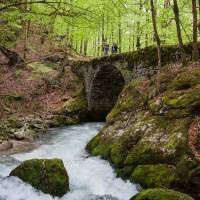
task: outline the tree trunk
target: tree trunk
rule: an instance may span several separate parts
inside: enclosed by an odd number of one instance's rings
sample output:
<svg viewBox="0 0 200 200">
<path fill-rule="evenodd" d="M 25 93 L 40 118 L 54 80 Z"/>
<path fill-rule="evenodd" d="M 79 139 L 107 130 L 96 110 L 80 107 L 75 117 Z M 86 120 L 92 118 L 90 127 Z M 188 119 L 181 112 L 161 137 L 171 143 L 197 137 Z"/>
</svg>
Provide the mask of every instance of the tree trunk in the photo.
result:
<svg viewBox="0 0 200 200">
<path fill-rule="evenodd" d="M 141 38 L 140 29 L 140 20 L 138 20 L 137 23 L 137 35 L 136 33 L 137 37 L 136 40 L 136 45 L 137 49 L 140 49 L 141 47 L 141 43 L 140 38 L 141 40 L 140 36 Z M 142 12 L 142 1 L 140 0 L 139 8 L 139 12 Z"/>
<path fill-rule="evenodd" d="M 196 0 L 192 0 L 192 5 L 193 21 L 193 61 L 198 61 L 199 57 L 198 45 L 197 36 L 197 24 L 198 26 L 197 17 L 197 4 Z"/>
<path fill-rule="evenodd" d="M 135 24 L 134 22 L 133 28 L 133 32 L 132 36 L 133 34 L 132 39 L 132 49 L 134 52 L 135 48 L 135 33 L 134 35 L 135 31 Z"/>
<path fill-rule="evenodd" d="M 145 34 L 145 47 L 149 46 L 148 45 L 148 41 L 149 39 L 148 34 L 148 30 Z M 150 10 L 146 9 L 146 24 L 150 23 L 149 22 L 149 11 Z"/>
<path fill-rule="evenodd" d="M 80 54 L 84 53 L 83 52 L 83 38 L 81 39 L 80 50 Z"/>
<path fill-rule="evenodd" d="M 101 35 L 102 39 L 102 51 L 103 49 L 106 41 L 105 40 L 105 20 L 104 15 L 103 13 L 102 20 L 102 31 Z M 103 50 L 102 52 L 102 56 L 104 54 Z"/>
<path fill-rule="evenodd" d="M 185 64 L 186 60 L 185 56 L 185 52 L 183 44 L 181 29 L 180 22 L 179 12 L 179 8 L 178 5 L 177 0 L 173 0 L 174 4 L 173 11 L 174 11 L 176 26 L 177 31 L 177 35 L 179 43 L 179 47 L 181 56 L 181 60 L 182 64 Z"/>
<path fill-rule="evenodd" d="M 119 14 L 118 18 L 119 16 L 118 23 L 118 36 L 119 46 L 118 44 L 119 48 L 119 53 L 121 53 L 122 49 L 122 29 L 121 18 L 121 14 L 119 10 Z"/>
<path fill-rule="evenodd" d="M 87 49 L 88 43 L 88 39 L 86 38 L 84 42 L 84 54 L 86 57 L 87 53 Z"/>
<path fill-rule="evenodd" d="M 98 35 L 98 43 L 97 52 L 97 56 L 100 56 L 101 45 L 100 44 L 100 32 Z"/>
<path fill-rule="evenodd" d="M 165 9 L 169 8 L 170 4 L 170 0 L 164 0 L 164 7 Z"/>
<path fill-rule="evenodd" d="M 154 5 L 154 1 L 152 0 L 150 0 L 151 5 L 152 21 L 154 32 L 157 45 L 158 57 L 158 66 L 160 70 L 161 67 L 161 44 L 157 29 L 156 18 L 156 13 Z"/>
</svg>

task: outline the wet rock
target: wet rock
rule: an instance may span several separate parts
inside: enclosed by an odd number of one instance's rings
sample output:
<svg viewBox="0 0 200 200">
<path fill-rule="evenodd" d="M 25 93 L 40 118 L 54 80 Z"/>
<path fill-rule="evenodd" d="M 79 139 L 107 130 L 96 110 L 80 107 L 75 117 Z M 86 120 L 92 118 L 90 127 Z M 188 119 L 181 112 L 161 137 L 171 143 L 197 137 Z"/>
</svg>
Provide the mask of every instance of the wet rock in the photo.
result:
<svg viewBox="0 0 200 200">
<path fill-rule="evenodd" d="M 30 184 L 37 189 L 40 190 L 45 193 L 51 194 L 52 196 L 56 196 L 60 197 L 62 196 L 69 191 L 69 180 L 67 172 L 61 159 L 33 159 L 31 160 L 27 160 L 22 163 L 10 173 L 10 176 L 15 176 L 26 182 Z"/>
<path fill-rule="evenodd" d="M 159 164 L 157 165 L 138 165 L 134 170 L 130 178 L 131 181 L 134 182 L 138 183 L 144 188 L 165 187 L 169 188 L 172 187 L 173 187 L 173 185 L 177 180 L 178 179 L 175 168 L 174 166 L 163 164 Z"/>
<path fill-rule="evenodd" d="M 200 162 L 191 151 L 188 139 L 189 128 L 195 116 L 200 114 L 200 97 L 199 93 L 200 81 L 200 68 L 192 68 L 176 69 L 176 72 L 166 66 L 161 73 L 150 80 L 135 80 L 125 86 L 119 97 L 117 102 L 107 117 L 107 121 L 104 128 L 89 142 L 86 148 L 93 156 L 100 156 L 112 162 L 116 169 L 118 175 L 138 183 L 147 188 L 158 187 L 177 188 L 198 197 L 200 196 L 197 188 L 200 187 L 199 177 L 194 179 L 196 173 L 198 174 L 199 170 L 197 170 Z M 192 164 L 184 165 L 181 163 L 184 157 L 190 160 L 195 160 L 199 164 L 194 165 Z M 199 144 L 199 134 L 197 144 Z"/>
<path fill-rule="evenodd" d="M 165 189 L 161 189 L 157 188 L 155 189 L 151 189 L 145 190 L 141 192 L 129 200 L 194 200 L 193 198 L 188 195 L 173 190 Z"/>
<path fill-rule="evenodd" d="M 11 149 L 13 147 L 13 143 L 11 141 L 5 140 L 0 140 L 0 151 L 5 151 Z"/>
</svg>

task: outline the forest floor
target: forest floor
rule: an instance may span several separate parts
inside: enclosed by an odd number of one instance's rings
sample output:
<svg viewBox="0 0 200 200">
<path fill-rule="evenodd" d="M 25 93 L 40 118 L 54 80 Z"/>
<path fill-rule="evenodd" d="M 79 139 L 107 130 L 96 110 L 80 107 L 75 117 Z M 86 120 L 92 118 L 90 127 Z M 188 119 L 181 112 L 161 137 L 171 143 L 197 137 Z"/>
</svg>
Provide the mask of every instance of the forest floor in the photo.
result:
<svg viewBox="0 0 200 200">
<path fill-rule="evenodd" d="M 52 45 L 48 41 L 44 48 L 39 49 L 39 44 L 35 44 L 35 50 L 29 50 L 27 54 L 26 64 L 22 67 L 13 67 L 6 64 L 8 60 L 4 55 L 0 53 L 0 63 L 4 63 L 0 65 L 0 150 L 2 154 L 8 154 L 28 149 L 30 149 L 35 140 L 38 136 L 37 132 L 43 132 L 50 126 L 59 125 L 58 119 L 54 124 L 55 117 L 62 109 L 64 102 L 68 100 L 71 96 L 75 96 L 82 88 L 82 84 L 78 78 L 72 73 L 70 64 L 77 61 L 89 59 L 68 50 L 68 55 L 69 61 L 67 66 L 63 60 L 63 52 L 58 48 L 48 50 L 48 45 Z M 15 46 L 18 53 L 22 54 L 22 47 L 19 41 L 19 44 Z M 64 73 L 60 74 L 63 68 L 64 65 Z"/>
</svg>

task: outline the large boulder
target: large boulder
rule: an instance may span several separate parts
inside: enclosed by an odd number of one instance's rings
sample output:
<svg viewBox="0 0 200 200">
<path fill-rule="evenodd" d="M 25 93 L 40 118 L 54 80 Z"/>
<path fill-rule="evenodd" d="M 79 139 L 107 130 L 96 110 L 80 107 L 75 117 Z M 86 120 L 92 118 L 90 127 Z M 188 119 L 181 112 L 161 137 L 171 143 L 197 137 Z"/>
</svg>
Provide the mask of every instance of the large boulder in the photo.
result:
<svg viewBox="0 0 200 200">
<path fill-rule="evenodd" d="M 37 189 L 40 190 L 45 193 L 51 194 L 52 196 L 56 196 L 60 197 L 64 195 L 65 193 L 69 191 L 69 180 L 67 172 L 61 159 L 33 159 L 32 160 L 28 160 L 23 162 L 16 168 L 10 173 L 10 176 L 15 176 L 26 182 L 30 184 Z"/>
<path fill-rule="evenodd" d="M 177 175 L 175 171 L 175 167 L 170 165 L 163 164 L 159 164 L 157 165 L 139 165 L 136 167 L 131 175 L 130 179 L 132 182 L 136 182 L 140 184 L 143 188 L 165 187 L 169 188 L 173 186 L 173 184 L 175 184 L 178 178 L 177 179 Z"/>
<path fill-rule="evenodd" d="M 104 127 L 88 144 L 86 148 L 91 155 L 95 156 L 99 155 L 112 162 L 116 169 L 118 175 L 129 179 L 133 182 L 139 183 L 145 188 L 160 187 L 175 188 L 181 191 L 183 190 L 187 193 L 190 193 L 199 199 L 200 193 L 198 189 L 200 186 L 199 176 L 200 154 L 199 148 L 200 126 L 196 128 L 191 129 L 194 120 L 200 113 L 200 68 L 190 66 L 183 68 L 173 68 L 169 66 L 163 68 L 161 72 L 150 80 L 135 80 L 126 85 L 118 98 L 118 100 L 114 107 L 107 117 L 107 121 Z M 196 134 L 190 135 L 191 130 L 196 130 Z"/>
<path fill-rule="evenodd" d="M 194 200 L 193 198 L 183 193 L 178 192 L 173 190 L 165 189 L 161 189 L 157 188 L 155 189 L 151 189 L 145 190 L 141 192 L 135 196 L 130 199 L 131 200 Z"/>
</svg>

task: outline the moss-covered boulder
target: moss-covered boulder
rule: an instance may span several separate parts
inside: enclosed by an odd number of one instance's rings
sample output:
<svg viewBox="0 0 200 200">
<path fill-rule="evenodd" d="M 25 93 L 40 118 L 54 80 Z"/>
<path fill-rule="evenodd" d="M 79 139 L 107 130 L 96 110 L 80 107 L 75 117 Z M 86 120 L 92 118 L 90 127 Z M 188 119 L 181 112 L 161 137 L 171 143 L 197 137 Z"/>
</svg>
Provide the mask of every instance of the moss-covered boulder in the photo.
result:
<svg viewBox="0 0 200 200">
<path fill-rule="evenodd" d="M 74 96 L 76 97 L 72 97 L 64 103 L 63 108 L 63 110 L 67 113 L 76 113 L 83 112 L 87 110 L 87 103 L 86 96 L 84 92 L 84 90 L 82 90 L 82 91 L 78 93 L 78 94 Z"/>
<path fill-rule="evenodd" d="M 176 70 L 170 66 L 165 66 L 159 74 L 155 76 L 150 80 L 136 80 L 126 85 L 120 95 L 116 104 L 107 117 L 107 121 L 104 127 L 88 144 L 86 148 L 93 156 L 99 155 L 112 162 L 116 169 L 118 175 L 138 183 L 147 188 L 156 187 L 178 188 L 199 197 L 198 189 L 192 189 L 193 184 L 196 188 L 200 187 L 200 182 L 191 175 L 197 169 L 200 162 L 195 156 L 188 140 L 189 136 L 189 130 L 196 115 L 200 115 L 200 98 L 199 94 L 200 88 L 200 68 L 190 66 L 183 68 L 176 66 Z M 185 157 L 188 160 L 197 160 L 195 165 L 184 165 L 180 163 Z M 184 173 L 188 176 L 183 176 L 179 171 L 183 171 L 181 166 L 184 166 Z M 197 140 L 195 144 L 200 144 Z"/>
<path fill-rule="evenodd" d="M 131 181 L 134 182 L 139 183 L 142 187 L 147 188 L 161 187 L 165 187 L 169 188 L 174 186 L 173 185 L 177 180 L 177 176 L 176 171 L 174 166 L 163 164 L 159 164 L 157 165 L 138 165 L 134 170 L 130 178 Z"/>
<path fill-rule="evenodd" d="M 79 120 L 74 116 L 75 117 L 71 117 L 66 115 L 60 114 L 56 114 L 58 115 L 53 115 L 49 117 L 48 126 L 52 128 L 53 127 L 60 127 L 70 125 L 74 125 L 78 124 Z"/>
<path fill-rule="evenodd" d="M 151 189 L 145 190 L 141 192 L 135 196 L 130 199 L 131 200 L 194 200 L 194 199 L 186 194 L 178 192 L 173 190 L 165 189 L 155 188 L 157 189 Z"/>
<path fill-rule="evenodd" d="M 42 191 L 42 192 L 50 194 L 53 196 L 57 196 L 61 197 L 62 196 L 69 191 L 69 180 L 67 172 L 61 159 L 33 159 L 25 161 L 16 168 L 10 173 L 10 176 L 15 176 L 26 182 L 30 184 L 37 189 Z"/>
</svg>

